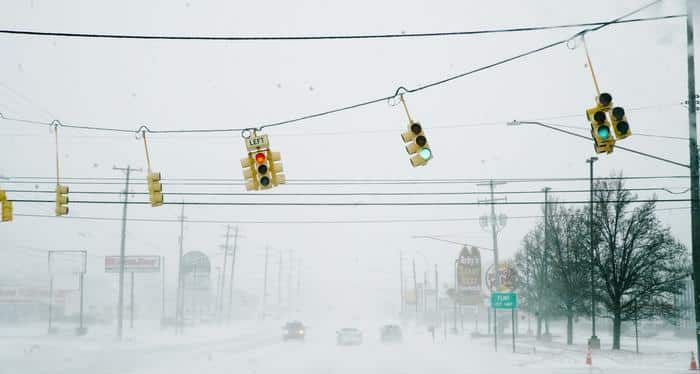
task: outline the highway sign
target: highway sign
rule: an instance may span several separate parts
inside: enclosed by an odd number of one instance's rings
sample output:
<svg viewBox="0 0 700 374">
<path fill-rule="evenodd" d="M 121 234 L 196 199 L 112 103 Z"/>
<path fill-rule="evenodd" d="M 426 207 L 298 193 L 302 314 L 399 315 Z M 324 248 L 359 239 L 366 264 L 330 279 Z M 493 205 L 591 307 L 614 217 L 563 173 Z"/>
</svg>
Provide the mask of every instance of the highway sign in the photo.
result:
<svg viewBox="0 0 700 374">
<path fill-rule="evenodd" d="M 160 272 L 160 256 L 146 255 L 135 255 L 133 256 L 125 256 L 124 267 L 124 272 Z M 118 273 L 120 270 L 120 256 L 105 256 L 105 272 L 110 273 Z"/>
<path fill-rule="evenodd" d="M 517 309 L 517 297 L 516 293 L 491 293 L 491 307 L 495 309 Z"/>
</svg>

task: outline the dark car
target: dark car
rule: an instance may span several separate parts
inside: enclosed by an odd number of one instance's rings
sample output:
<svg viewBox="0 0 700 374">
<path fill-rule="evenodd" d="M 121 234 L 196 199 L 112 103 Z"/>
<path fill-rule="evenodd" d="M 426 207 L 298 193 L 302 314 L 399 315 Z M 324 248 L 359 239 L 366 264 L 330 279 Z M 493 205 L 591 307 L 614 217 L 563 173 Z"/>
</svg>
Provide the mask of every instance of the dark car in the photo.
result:
<svg viewBox="0 0 700 374">
<path fill-rule="evenodd" d="M 380 332 L 381 342 L 398 342 L 402 341 L 402 334 L 401 327 L 397 325 L 386 325 L 381 328 Z"/>
<path fill-rule="evenodd" d="M 306 328 L 301 322 L 297 321 L 290 321 L 289 323 L 288 321 L 284 327 L 283 341 L 284 339 L 286 341 L 291 339 L 296 340 L 303 340 L 305 336 L 306 332 Z"/>
</svg>

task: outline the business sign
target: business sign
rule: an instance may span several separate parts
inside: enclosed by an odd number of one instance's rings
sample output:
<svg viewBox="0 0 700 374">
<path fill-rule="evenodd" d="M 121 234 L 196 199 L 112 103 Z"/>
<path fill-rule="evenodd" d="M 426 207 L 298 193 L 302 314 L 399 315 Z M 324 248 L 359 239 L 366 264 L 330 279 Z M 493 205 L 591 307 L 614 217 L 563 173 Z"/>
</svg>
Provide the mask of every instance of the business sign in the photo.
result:
<svg viewBox="0 0 700 374">
<path fill-rule="evenodd" d="M 0 287 L 0 304 L 21 304 L 44 303 L 48 304 L 49 298 L 49 288 L 29 287 Z M 71 291 L 65 290 L 61 290 L 53 289 L 53 304 L 64 305 L 66 296 Z"/>
<path fill-rule="evenodd" d="M 87 252 L 83 250 L 48 250 L 48 259 L 49 273 L 52 275 L 61 275 L 86 273 L 87 256 Z"/>
<path fill-rule="evenodd" d="M 144 255 L 142 256 L 124 256 L 124 272 L 159 272 L 160 270 L 161 256 Z M 120 272 L 120 256 L 105 256 L 105 272 L 110 273 L 116 273 Z"/>
<path fill-rule="evenodd" d="M 496 277 L 493 265 L 487 269 L 485 280 L 487 284 L 488 289 L 493 292 L 509 292 L 515 290 L 517 275 L 515 267 L 512 262 L 507 261 L 499 264 L 499 285 L 498 289 L 495 289 L 495 281 Z"/>
<path fill-rule="evenodd" d="M 497 293 L 495 292 L 491 294 L 491 307 L 495 309 L 517 309 L 517 295 L 514 293 Z"/>
<path fill-rule="evenodd" d="M 479 250 L 475 247 L 468 248 L 467 246 L 464 246 L 459 254 L 457 268 L 457 276 L 458 288 L 461 290 L 481 291 L 481 258 Z"/>
</svg>

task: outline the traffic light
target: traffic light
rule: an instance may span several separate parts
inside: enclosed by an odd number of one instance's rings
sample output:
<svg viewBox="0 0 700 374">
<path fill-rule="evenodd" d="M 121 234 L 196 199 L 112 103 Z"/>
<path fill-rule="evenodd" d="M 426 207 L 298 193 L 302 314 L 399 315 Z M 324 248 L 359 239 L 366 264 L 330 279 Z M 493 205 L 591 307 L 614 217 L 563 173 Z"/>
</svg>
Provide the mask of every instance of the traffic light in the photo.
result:
<svg viewBox="0 0 700 374">
<path fill-rule="evenodd" d="M 612 123 L 612 127 L 615 133 L 617 140 L 623 139 L 631 135 L 631 131 L 624 110 L 621 106 L 612 108 L 610 118 Z"/>
<path fill-rule="evenodd" d="M 266 189 L 272 187 L 272 174 L 270 168 L 270 162 L 268 158 L 267 152 L 263 151 L 255 153 L 253 157 L 254 161 L 254 165 L 257 184 L 261 189 Z"/>
<path fill-rule="evenodd" d="M 612 135 L 610 123 L 607 118 L 606 112 L 610 111 L 612 104 L 612 96 L 607 93 L 602 93 L 596 98 L 597 104 L 595 107 L 586 110 L 586 115 L 591 124 L 591 131 L 594 142 L 594 146 L 596 153 L 610 153 L 613 151 L 615 140 Z"/>
<path fill-rule="evenodd" d="M 284 171 L 281 161 L 281 156 L 280 152 L 275 152 L 268 150 L 267 155 L 269 162 L 269 171 L 271 175 L 272 186 L 277 186 L 280 184 L 286 184 L 286 178 L 284 174 L 281 173 Z"/>
<path fill-rule="evenodd" d="M 411 157 L 410 158 L 411 165 L 414 167 L 426 165 L 428 161 L 432 159 L 433 155 L 421 125 L 417 122 L 411 122 L 408 127 L 408 131 L 401 135 L 403 140 L 406 145 L 406 150 Z"/>
<path fill-rule="evenodd" d="M 241 159 L 241 165 L 243 169 L 243 175 L 245 179 L 246 185 L 246 190 L 258 190 L 259 188 L 256 173 L 256 168 L 252 166 L 255 164 L 252 153 L 249 153 L 247 157 Z"/>
<path fill-rule="evenodd" d="M 149 172 L 147 177 L 151 206 L 155 207 L 163 205 L 163 197 L 162 190 L 161 177 L 160 172 Z"/>
<path fill-rule="evenodd" d="M 12 221 L 13 217 L 13 205 L 12 201 L 7 200 L 7 196 L 5 190 L 0 190 L 0 201 L 1 217 L 1 221 L 4 222 Z"/>
<path fill-rule="evenodd" d="M 58 184 L 56 186 L 56 203 L 55 212 L 57 216 L 67 215 L 69 211 L 68 204 L 69 200 L 68 196 L 69 190 L 68 186 L 65 186 Z"/>
<path fill-rule="evenodd" d="M 2 200 L 0 203 L 2 211 L 1 220 L 1 221 L 5 222 L 12 221 L 13 219 L 13 202 L 8 200 Z"/>
</svg>

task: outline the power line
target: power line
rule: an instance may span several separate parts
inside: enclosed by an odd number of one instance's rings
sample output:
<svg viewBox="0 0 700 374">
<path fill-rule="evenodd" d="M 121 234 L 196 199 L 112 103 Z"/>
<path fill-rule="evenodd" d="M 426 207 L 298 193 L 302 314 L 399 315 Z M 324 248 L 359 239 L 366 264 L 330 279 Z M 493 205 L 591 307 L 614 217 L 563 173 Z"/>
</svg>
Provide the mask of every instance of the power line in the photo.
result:
<svg viewBox="0 0 700 374">
<path fill-rule="evenodd" d="M 391 100 L 405 93 L 415 93 L 430 88 L 446 84 L 452 81 L 490 69 L 549 49 L 566 43 L 589 32 L 594 32 L 613 24 L 620 23 L 624 19 L 662 1 L 656 0 L 607 22 L 603 22 L 594 27 L 582 30 L 571 37 L 554 42 L 545 45 L 471 70 L 413 88 L 408 88 L 401 86 L 391 95 L 375 99 L 371 99 L 321 112 L 309 114 L 286 120 L 261 124 L 256 127 L 238 128 L 210 129 L 155 130 L 143 125 L 135 131 L 123 129 L 65 124 L 57 120 L 47 123 L 39 121 L 19 119 L 7 117 L 0 113 L 1 118 L 32 124 L 47 125 L 86 130 L 118 132 L 127 133 L 138 133 L 145 131 L 152 133 L 210 133 L 237 132 L 254 129 L 260 130 L 270 127 L 276 127 L 296 123 L 310 119 L 317 118 Z M 13 30 L 0 30 L 9 32 Z"/>
<path fill-rule="evenodd" d="M 233 196 L 237 197 L 242 196 L 248 197 L 295 196 L 311 196 L 315 197 L 324 196 L 451 196 L 474 195 L 490 195 L 489 191 L 427 191 L 425 192 L 336 192 L 282 193 L 216 192 L 167 192 L 166 194 L 170 196 Z M 625 188 L 626 191 L 655 191 L 664 192 L 672 194 L 683 194 L 688 192 L 690 188 L 680 187 L 642 187 L 638 188 Z M 74 190 L 69 193 L 72 195 L 123 195 L 124 191 L 76 191 Z M 498 192 L 502 195 L 529 194 L 541 194 L 542 190 L 512 190 Z M 54 190 L 17 190 L 9 189 L 5 192 L 15 193 L 55 194 Z M 557 190 L 552 189 L 551 192 L 556 194 L 575 193 L 589 193 L 589 189 L 579 189 Z M 614 192 L 614 189 L 596 189 L 597 192 Z M 130 192 L 131 195 L 148 195 L 148 192 Z M 670 188 L 680 188 L 684 190 L 678 192 L 674 192 Z"/>
<path fill-rule="evenodd" d="M 410 185 L 419 184 L 475 184 L 486 183 L 490 181 L 511 183 L 570 182 L 589 181 L 588 177 L 543 177 L 541 178 L 423 178 L 301 178 L 286 181 L 288 185 L 302 185 L 306 186 L 323 185 L 401 185 L 406 184 Z M 162 178 L 165 185 L 222 186 L 240 185 L 244 184 L 243 179 L 227 178 Z M 69 181 L 71 185 L 102 185 L 123 184 L 118 178 L 108 177 L 61 177 L 62 180 Z M 594 181 L 616 181 L 675 179 L 689 179 L 689 175 L 652 175 L 648 176 L 620 176 L 594 177 Z M 39 184 L 46 183 L 55 184 L 55 177 L 12 176 L 7 178 L 6 184 Z M 134 184 L 148 184 L 145 182 L 135 182 Z"/>
<path fill-rule="evenodd" d="M 390 219 L 345 220 L 238 220 L 234 221 L 228 220 L 211 220 L 185 219 L 184 223 L 203 224 L 365 224 L 388 223 L 419 223 L 432 222 L 439 223 L 448 222 L 479 221 L 479 217 L 448 217 L 444 218 Z M 117 217 L 79 216 L 62 216 L 60 220 L 66 220 L 107 221 L 121 221 L 121 218 Z M 135 218 L 129 218 L 129 221 L 140 222 L 165 223 L 180 223 L 179 219 L 136 218 Z M 38 218 L 59 219 L 53 215 L 29 214 L 21 214 L 14 214 L 18 217 Z M 533 219 L 545 218 L 541 215 L 528 215 L 524 216 L 509 216 L 508 220 Z M 668 211 L 689 210 L 691 207 L 676 207 L 672 208 L 657 208 L 656 211 Z"/>
<path fill-rule="evenodd" d="M 164 202 L 163 205 L 172 205 L 179 206 L 183 205 L 198 206 L 285 206 L 347 207 L 368 206 L 469 206 L 484 205 L 484 203 L 476 202 L 441 202 L 437 201 L 427 202 L 418 202 L 414 201 L 410 202 L 230 202 L 208 201 L 187 201 L 183 202 Z M 603 202 L 612 204 L 621 203 L 644 203 L 689 202 L 691 199 L 641 199 L 637 200 L 607 200 Z M 125 202 L 116 200 L 112 201 L 106 200 L 71 200 L 69 204 L 93 204 L 97 205 L 116 204 L 124 204 Z M 499 205 L 541 205 L 545 202 L 539 201 L 499 201 L 493 203 Z M 55 200 L 23 199 L 13 199 L 12 201 L 18 203 L 55 203 Z M 589 204 L 589 200 L 574 200 L 572 201 L 552 201 L 547 204 Z M 150 201 L 129 201 L 125 204 L 134 205 L 150 205 Z"/>
<path fill-rule="evenodd" d="M 20 30 L 4 29 L 0 30 L 0 34 L 35 36 L 99 39 L 119 39 L 201 41 L 297 41 L 330 40 L 375 39 L 400 38 L 415 38 L 477 35 L 550 30 L 580 27 L 601 26 L 608 26 L 611 22 L 590 22 L 586 23 L 566 24 L 545 26 L 519 27 L 464 31 L 442 32 L 408 33 L 361 34 L 339 35 L 310 35 L 288 36 L 207 36 L 177 35 L 147 35 L 125 34 L 89 33 L 80 33 Z M 685 17 L 685 14 L 670 15 L 623 20 L 619 20 L 612 23 L 619 24 L 672 19 Z"/>
</svg>

